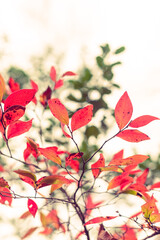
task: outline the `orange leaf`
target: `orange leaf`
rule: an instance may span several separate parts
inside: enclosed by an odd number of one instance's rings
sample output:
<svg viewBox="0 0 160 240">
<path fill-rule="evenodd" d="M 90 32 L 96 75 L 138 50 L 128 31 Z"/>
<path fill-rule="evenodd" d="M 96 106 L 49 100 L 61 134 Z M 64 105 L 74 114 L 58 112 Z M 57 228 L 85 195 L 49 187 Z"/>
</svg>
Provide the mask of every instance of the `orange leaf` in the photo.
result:
<svg viewBox="0 0 160 240">
<path fill-rule="evenodd" d="M 114 160 L 119 160 L 123 158 L 123 151 L 124 153 L 123 148 L 122 150 L 115 154 L 114 155 L 112 159 L 108 165 L 108 166 L 111 165 L 116 165 L 111 163 L 116 161 Z"/>
<path fill-rule="evenodd" d="M 127 158 L 121 159 L 115 160 L 117 159 L 113 160 L 112 161 L 110 165 L 137 165 L 142 162 L 149 158 L 149 156 L 143 155 L 142 155 L 138 154 L 140 155 L 134 155 Z"/>
<path fill-rule="evenodd" d="M 100 222 L 111 220 L 117 217 L 118 216 L 109 216 L 105 217 L 97 217 L 90 220 L 85 223 L 84 225 L 94 224 L 97 223 L 102 223 Z"/>
<path fill-rule="evenodd" d="M 123 129 L 127 124 L 130 120 L 132 115 L 133 109 L 133 107 L 130 99 L 127 92 L 125 92 L 121 97 L 118 102 L 115 108 L 115 118 L 118 125 L 119 129 Z"/>
<path fill-rule="evenodd" d="M 114 188 L 120 186 L 121 188 L 127 185 L 132 183 L 133 182 L 133 178 L 129 176 L 128 177 L 128 173 L 123 173 L 120 175 L 115 177 L 110 181 L 107 189 L 109 190 Z"/>
<path fill-rule="evenodd" d="M 93 113 L 93 105 L 89 105 L 81 109 L 74 113 L 71 119 L 71 126 L 72 132 L 86 125 L 91 121 Z"/>
<path fill-rule="evenodd" d="M 34 218 L 38 209 L 37 205 L 32 199 L 28 199 L 28 203 L 27 204 L 29 211 L 33 216 Z"/>
<path fill-rule="evenodd" d="M 65 107 L 60 101 L 58 98 L 53 98 L 55 99 L 51 99 L 48 101 L 49 107 L 51 111 L 54 116 L 55 117 L 62 123 L 67 125 L 69 124 L 69 120 L 68 113 Z"/>
<path fill-rule="evenodd" d="M 1 187 L 9 188 L 10 190 L 10 187 L 7 181 L 2 177 L 0 177 L 0 187 Z"/>
<path fill-rule="evenodd" d="M 98 161 L 91 165 L 92 173 L 95 179 L 96 178 L 99 176 L 99 175 L 101 171 L 102 170 L 98 168 L 100 168 L 103 167 L 101 168 L 105 167 L 105 160 L 103 154 L 100 154 L 100 157 Z"/>
<path fill-rule="evenodd" d="M 141 116 L 137 118 L 136 119 L 131 121 L 129 125 L 130 127 L 137 128 L 144 126 L 155 120 L 160 120 L 159 118 L 152 116 L 148 115 L 145 115 Z"/>
<path fill-rule="evenodd" d="M 146 140 L 148 140 L 151 138 L 147 137 L 149 136 L 137 130 L 125 130 L 123 131 L 118 134 L 117 133 L 117 137 L 123 138 L 122 139 L 127 141 L 130 142 L 138 142 Z"/>
<path fill-rule="evenodd" d="M 36 187 L 36 178 L 35 174 L 32 173 L 26 170 L 19 170 L 21 169 L 14 171 L 15 173 L 19 174 L 20 179 L 25 182 L 29 184 L 34 188 Z"/>
<path fill-rule="evenodd" d="M 46 157 L 48 159 L 58 164 L 59 165 L 61 165 L 61 160 L 57 153 L 57 147 L 49 147 L 45 148 L 38 148 L 38 149 L 42 155 Z"/>
<path fill-rule="evenodd" d="M 124 172 L 123 169 L 117 166 L 106 166 L 98 168 L 102 171 L 112 171 L 121 173 Z"/>
<path fill-rule="evenodd" d="M 24 219 L 30 216 L 31 216 L 31 215 L 30 211 L 27 211 L 23 213 L 20 217 L 20 219 Z"/>
<path fill-rule="evenodd" d="M 152 196 L 150 200 L 146 203 L 141 206 L 142 211 L 145 218 L 148 219 L 149 219 L 150 216 L 152 212 L 154 212 L 155 207 L 156 209 L 156 204 L 155 203 L 156 201 L 154 197 Z"/>
<path fill-rule="evenodd" d="M 3 78 L 1 74 L 0 75 L 0 103 L 2 101 L 5 90 L 5 83 Z"/>
<path fill-rule="evenodd" d="M 155 223 L 160 222 L 160 213 L 152 213 L 150 216 L 150 221 L 151 223 Z"/>
<path fill-rule="evenodd" d="M 22 238 L 22 240 L 26 238 L 32 234 L 38 227 L 32 227 L 34 228 L 30 228 L 27 232 Z"/>
</svg>

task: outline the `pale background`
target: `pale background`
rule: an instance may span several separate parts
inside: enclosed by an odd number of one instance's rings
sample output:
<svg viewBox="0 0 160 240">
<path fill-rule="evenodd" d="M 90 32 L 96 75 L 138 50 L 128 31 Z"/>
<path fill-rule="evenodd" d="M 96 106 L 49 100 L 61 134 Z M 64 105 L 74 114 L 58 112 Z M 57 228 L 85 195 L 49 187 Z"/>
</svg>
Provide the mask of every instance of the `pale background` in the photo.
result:
<svg viewBox="0 0 160 240">
<path fill-rule="evenodd" d="M 43 53 L 45 47 L 48 43 L 54 48 L 57 54 L 65 53 L 65 60 L 61 70 L 63 72 L 69 70 L 76 71 L 83 61 L 82 56 L 82 50 L 86 52 L 86 59 L 92 62 L 97 53 L 99 55 L 99 46 L 108 42 L 113 50 L 123 45 L 126 47 L 126 51 L 118 57 L 124 63 L 115 72 L 115 81 L 123 87 L 113 96 L 111 104 L 114 107 L 120 96 L 127 90 L 134 106 L 134 118 L 144 114 L 148 114 L 160 117 L 160 110 L 159 106 L 160 98 L 160 0 L 136 0 L 132 1 L 124 0 L 55 0 L 0 0 L 0 37 L 7 35 L 9 42 L 3 50 L 4 44 L 0 46 L 0 51 L 5 51 L 5 55 L 0 66 L 0 73 L 11 64 L 19 66 L 26 70 L 31 68 L 30 61 L 30 56 L 37 54 Z M 155 156 L 160 152 L 160 122 L 156 121 L 141 130 L 150 136 L 152 140 L 137 144 L 127 143 L 121 140 L 115 140 L 109 145 L 110 153 L 120 150 L 121 148 L 125 148 L 125 152 L 134 147 L 138 149 L 140 154 L 149 153 Z M 54 66 L 54 61 L 49 64 Z"/>
</svg>

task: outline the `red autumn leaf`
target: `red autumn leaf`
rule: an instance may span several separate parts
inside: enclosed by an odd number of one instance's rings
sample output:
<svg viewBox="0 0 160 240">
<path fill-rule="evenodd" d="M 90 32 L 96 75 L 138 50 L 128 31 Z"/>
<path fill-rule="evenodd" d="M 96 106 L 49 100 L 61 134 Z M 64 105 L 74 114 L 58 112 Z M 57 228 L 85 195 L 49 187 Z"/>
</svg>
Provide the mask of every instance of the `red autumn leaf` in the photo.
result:
<svg viewBox="0 0 160 240">
<path fill-rule="evenodd" d="M 160 222 L 160 213 L 153 213 L 151 214 L 149 219 L 151 223 L 155 223 Z"/>
<path fill-rule="evenodd" d="M 54 116 L 55 117 L 63 124 L 64 124 L 68 125 L 69 123 L 69 119 L 67 110 L 63 104 L 62 104 L 58 98 L 53 98 L 55 99 L 51 99 L 48 101 L 49 107 L 51 111 Z"/>
<path fill-rule="evenodd" d="M 35 174 L 32 173 L 26 170 L 22 170 L 21 169 L 14 171 L 14 172 L 18 174 L 19 174 L 20 179 L 25 182 L 29 184 L 34 188 L 36 187 L 36 178 Z"/>
<path fill-rule="evenodd" d="M 56 83 L 56 71 L 54 66 L 52 66 L 50 70 L 50 77 L 54 83 L 55 81 Z"/>
<path fill-rule="evenodd" d="M 95 202 L 95 204 L 92 199 L 91 194 L 88 194 L 87 198 L 86 199 L 86 209 L 85 216 L 87 219 L 90 215 L 92 211 L 93 210 L 97 207 L 99 207 L 104 201 Z"/>
<path fill-rule="evenodd" d="M 47 106 L 48 102 L 48 101 L 51 97 L 52 91 L 50 87 L 48 85 L 48 87 L 40 96 L 40 102 L 45 108 Z"/>
<path fill-rule="evenodd" d="M 10 107 L 4 112 L 3 117 L 3 119 L 2 120 L 5 127 L 21 118 L 24 115 L 25 111 L 25 107 L 23 106 L 17 105 L 15 105 Z"/>
<path fill-rule="evenodd" d="M 78 75 L 76 73 L 69 71 L 65 72 L 62 76 L 62 77 L 69 76 L 73 76 Z"/>
<path fill-rule="evenodd" d="M 8 126 L 7 135 L 8 139 L 18 136 L 24 133 L 29 131 L 32 126 L 32 119 L 26 122 L 22 121 L 19 120 L 13 123 Z"/>
<path fill-rule="evenodd" d="M 38 209 L 37 205 L 32 199 L 28 199 L 27 205 L 28 207 L 29 212 L 33 215 L 34 218 Z"/>
<path fill-rule="evenodd" d="M 128 175 L 129 174 L 125 172 L 120 175 L 115 177 L 110 181 L 107 189 L 109 190 L 119 186 L 121 189 L 125 186 L 129 184 L 130 182 L 130 185 L 133 181 L 133 178 Z"/>
<path fill-rule="evenodd" d="M 50 235 L 53 231 L 53 229 L 49 227 L 45 227 L 43 231 L 39 232 L 41 234 L 46 235 Z"/>
<path fill-rule="evenodd" d="M 84 224 L 85 226 L 91 224 L 100 223 L 106 221 L 111 220 L 117 217 L 118 216 L 109 216 L 105 217 L 97 217 L 92 219 L 88 221 Z"/>
<path fill-rule="evenodd" d="M 119 160 L 123 158 L 123 152 L 125 151 L 121 150 L 117 153 L 115 154 L 114 155 L 112 159 L 108 165 L 108 166 L 111 165 L 115 165 L 111 162 L 115 162 L 115 160 Z"/>
<path fill-rule="evenodd" d="M 59 79 L 59 80 L 55 82 L 54 90 L 55 90 L 61 87 L 62 85 L 63 87 L 64 81 L 63 83 L 63 79 Z"/>
<path fill-rule="evenodd" d="M 143 192 L 141 193 L 148 191 L 144 184 L 140 183 L 136 182 L 138 183 L 131 184 L 129 187 L 129 189 L 131 189 L 135 190 L 139 192 Z"/>
<path fill-rule="evenodd" d="M 72 132 L 86 125 L 91 121 L 93 113 L 93 105 L 89 105 L 81 109 L 74 113 L 71 119 L 71 126 Z"/>
<path fill-rule="evenodd" d="M 79 166 L 80 164 L 78 160 L 76 159 L 80 159 L 82 157 L 83 153 L 82 152 L 80 153 L 73 153 L 68 155 L 70 156 L 66 157 L 65 161 L 65 165 L 66 167 L 69 166 L 74 170 L 77 172 L 79 172 Z"/>
<path fill-rule="evenodd" d="M 123 234 L 122 239 L 129 240 L 137 240 L 137 239 L 134 229 L 131 228 L 126 225 L 123 226 L 125 227 L 122 227 L 123 232 L 124 230 Z"/>
<path fill-rule="evenodd" d="M 61 122 L 61 126 L 63 134 L 68 138 L 71 138 L 71 136 L 64 130 L 65 124 L 62 124 Z"/>
<path fill-rule="evenodd" d="M 27 138 L 27 147 L 24 151 L 23 155 L 26 162 L 27 159 L 30 155 L 31 154 L 37 159 L 40 154 L 39 150 L 38 152 L 39 145 L 40 144 L 38 144 L 32 139 L 28 137 Z"/>
<path fill-rule="evenodd" d="M 26 238 L 32 234 L 34 231 L 35 233 L 35 230 L 39 227 L 32 227 L 34 228 L 30 228 L 22 238 L 22 240 Z"/>
<path fill-rule="evenodd" d="M 52 192 L 57 189 L 61 187 L 62 187 L 63 184 L 69 184 L 70 182 L 71 181 L 62 176 L 56 175 L 51 175 L 53 176 L 48 176 L 40 178 L 36 183 L 36 188 L 37 190 L 43 187 L 47 186 L 52 185 L 51 189 L 51 193 Z"/>
<path fill-rule="evenodd" d="M 80 232 L 76 235 L 75 240 L 79 239 L 80 236 L 86 233 L 84 232 L 86 231 L 82 231 Z"/>
<path fill-rule="evenodd" d="M 20 86 L 18 82 L 14 82 L 16 81 L 11 77 L 10 76 L 8 83 L 8 84 L 10 88 L 11 92 L 16 92 L 14 91 L 20 90 Z"/>
<path fill-rule="evenodd" d="M 0 187 L 9 188 L 10 190 L 10 187 L 7 181 L 2 177 L 0 177 Z"/>
<path fill-rule="evenodd" d="M 0 187 L 0 203 L 2 204 L 6 204 L 6 201 L 10 207 L 12 203 L 12 195 L 9 189 L 5 187 Z"/>
<path fill-rule="evenodd" d="M 127 92 L 125 92 L 121 97 L 118 102 L 115 108 L 115 119 L 118 125 L 119 129 L 122 129 L 127 125 L 131 118 L 133 111 L 133 107 L 130 99 Z"/>
<path fill-rule="evenodd" d="M 38 149 L 42 155 L 46 157 L 48 159 L 58 164 L 59 165 L 61 165 L 61 160 L 57 153 L 57 147 L 49 147 L 45 148 L 38 148 Z"/>
<path fill-rule="evenodd" d="M 20 217 L 20 219 L 25 219 L 30 216 L 31 216 L 31 215 L 30 211 L 27 211 L 23 213 Z"/>
<path fill-rule="evenodd" d="M 32 80 L 30 80 L 31 86 L 33 90 L 34 88 L 37 93 L 38 90 L 39 89 L 37 84 Z M 37 100 L 35 95 L 34 98 L 33 97 L 32 102 L 35 102 L 33 103 L 37 104 Z"/>
<path fill-rule="evenodd" d="M 144 184 L 145 183 L 149 172 L 149 168 L 146 168 L 143 172 L 138 178 L 137 176 L 136 182 L 139 183 Z"/>
<path fill-rule="evenodd" d="M 150 216 L 153 211 L 154 213 L 154 211 L 156 207 L 155 201 L 156 203 L 156 201 L 154 197 L 152 195 L 151 199 L 141 206 L 142 211 L 145 218 L 148 219 L 149 219 Z"/>
<path fill-rule="evenodd" d="M 140 142 L 145 140 L 149 140 L 150 139 L 149 136 L 143 133 L 138 130 L 125 130 L 123 131 L 118 134 L 117 133 L 117 137 L 119 137 L 126 141 L 131 142 Z"/>
<path fill-rule="evenodd" d="M 0 103 L 2 101 L 5 90 L 5 83 L 4 79 L 0 73 Z"/>
<path fill-rule="evenodd" d="M 110 165 L 137 165 L 142 162 L 149 158 L 149 156 L 144 155 L 140 155 L 141 154 L 137 155 L 134 155 L 127 158 L 121 159 L 115 160 L 117 159 L 113 160 L 112 159 L 112 164 Z"/>
<path fill-rule="evenodd" d="M 144 126 L 155 120 L 160 120 L 159 118 L 152 116 L 148 115 L 145 115 L 141 116 L 131 121 L 129 125 L 130 127 L 137 128 Z"/>
<path fill-rule="evenodd" d="M 96 178 L 99 176 L 99 175 L 101 171 L 99 168 L 101 167 L 105 167 L 105 160 L 103 154 L 100 154 L 100 159 L 99 157 L 98 161 L 91 165 L 92 173 L 95 179 Z"/>
<path fill-rule="evenodd" d="M 64 233 L 66 231 L 63 225 L 60 221 L 59 216 L 58 218 L 57 211 L 54 209 L 52 209 L 46 217 L 46 221 L 48 224 L 52 224 L 54 227 L 55 228 L 57 229 L 61 228 Z"/>
<path fill-rule="evenodd" d="M 14 105 L 18 105 L 25 106 L 34 98 L 36 91 L 35 89 L 22 89 L 17 91 L 16 91 L 9 95 L 5 101 L 4 106 L 4 111 L 10 107 Z"/>
<path fill-rule="evenodd" d="M 150 188 L 151 190 L 156 188 L 160 188 L 160 182 L 158 182 L 153 184 L 152 184 Z"/>
</svg>

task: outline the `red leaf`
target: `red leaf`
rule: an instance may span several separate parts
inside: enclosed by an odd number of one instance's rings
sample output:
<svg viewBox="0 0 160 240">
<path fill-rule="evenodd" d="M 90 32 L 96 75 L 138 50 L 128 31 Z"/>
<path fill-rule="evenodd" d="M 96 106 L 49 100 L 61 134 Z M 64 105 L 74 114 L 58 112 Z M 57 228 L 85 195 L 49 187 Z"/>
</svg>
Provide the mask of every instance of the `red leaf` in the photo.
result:
<svg viewBox="0 0 160 240">
<path fill-rule="evenodd" d="M 34 89 L 35 89 L 37 93 L 38 89 L 38 85 L 32 80 L 30 80 L 30 82 L 33 90 Z"/>
<path fill-rule="evenodd" d="M 49 227 L 45 227 L 43 231 L 39 232 L 40 234 L 49 235 L 53 232 L 53 229 Z"/>
<path fill-rule="evenodd" d="M 5 188 L 3 187 L 8 188 L 10 189 L 10 187 L 7 181 L 2 177 L 0 177 L 0 187 L 1 187 Z"/>
<path fill-rule="evenodd" d="M 24 133 L 29 131 L 32 126 L 32 119 L 26 122 L 22 121 L 20 121 L 20 120 L 13 123 L 8 126 L 7 135 L 8 139 L 18 136 Z"/>
<path fill-rule="evenodd" d="M 31 235 L 38 227 L 32 227 L 34 228 L 30 228 L 22 238 L 22 240 Z"/>
<path fill-rule="evenodd" d="M 40 96 L 40 102 L 45 108 L 47 106 L 48 102 L 48 101 L 51 97 L 52 91 L 50 87 L 48 85 L 48 87 Z"/>
<path fill-rule="evenodd" d="M 92 173 L 95 179 L 96 178 L 99 176 L 99 175 L 101 171 L 101 170 L 97 168 L 101 167 L 105 167 L 105 160 L 103 154 L 100 154 L 100 157 L 98 161 L 91 165 Z"/>
<path fill-rule="evenodd" d="M 63 79 L 59 79 L 59 80 L 55 82 L 54 90 L 55 90 L 61 87 L 62 85 L 63 87 L 64 81 L 63 83 Z"/>
<path fill-rule="evenodd" d="M 128 173 L 123 173 L 120 175 L 115 177 L 110 181 L 107 189 L 109 190 L 114 188 L 120 186 L 121 188 L 127 185 L 128 185 L 128 184 L 133 182 L 133 178 L 129 176 L 128 177 Z"/>
<path fill-rule="evenodd" d="M 5 83 L 4 79 L 0 73 L 0 103 L 2 101 L 5 90 Z"/>
<path fill-rule="evenodd" d="M 119 129 L 123 129 L 127 124 L 130 120 L 132 115 L 133 109 L 133 107 L 130 99 L 127 92 L 125 92 L 121 97 L 118 102 L 115 108 L 115 118 L 118 125 Z"/>
<path fill-rule="evenodd" d="M 20 217 L 20 219 L 25 219 L 30 216 L 31 216 L 31 215 L 30 211 L 27 211 L 23 213 Z"/>
<path fill-rule="evenodd" d="M 10 77 L 8 83 L 9 86 L 11 91 L 12 92 L 16 91 L 20 89 L 20 87 L 19 83 L 15 82 L 15 80 L 14 79 Z"/>
<path fill-rule="evenodd" d="M 21 118 L 24 115 L 25 111 L 25 107 L 23 106 L 17 105 L 15 105 L 10 107 L 4 112 L 3 117 L 3 123 L 5 127 L 17 120 Z"/>
<path fill-rule="evenodd" d="M 53 65 L 50 70 L 50 77 L 54 83 L 55 81 L 56 83 L 56 71 Z"/>
<path fill-rule="evenodd" d="M 25 182 L 29 184 L 34 188 L 36 187 L 36 178 L 35 174 L 32 173 L 26 170 L 19 170 L 21 169 L 14 171 L 15 173 L 19 174 L 20 179 Z"/>
<path fill-rule="evenodd" d="M 129 125 L 130 127 L 137 128 L 144 126 L 155 120 L 160 120 L 159 118 L 152 116 L 148 115 L 145 115 L 141 116 L 137 118 L 136 119 L 131 121 Z"/>
<path fill-rule="evenodd" d="M 48 159 L 60 165 L 61 165 L 61 160 L 57 153 L 57 147 L 48 147 L 46 148 L 38 148 L 38 149 L 42 155 L 46 157 Z"/>
<path fill-rule="evenodd" d="M 149 156 L 144 155 L 140 155 L 140 154 L 138 155 L 134 155 L 127 158 L 121 159 L 115 160 L 117 159 L 113 160 L 112 161 L 111 165 L 137 165 L 142 162 L 149 158 Z"/>
<path fill-rule="evenodd" d="M 7 201 L 8 203 L 8 205 L 11 206 L 12 200 L 12 195 L 9 189 L 5 187 L 0 187 L 0 203 L 2 204 L 6 204 Z"/>
<path fill-rule="evenodd" d="M 25 106 L 34 98 L 36 91 L 35 89 L 22 89 L 17 91 L 16 91 L 9 95 L 5 101 L 4 106 L 4 111 L 10 107 L 14 105 L 18 105 Z"/>
<path fill-rule="evenodd" d="M 65 160 L 65 165 L 66 167 L 69 166 L 74 170 L 77 172 L 79 172 L 79 166 L 80 164 L 78 160 L 75 160 L 81 158 L 83 154 L 84 153 L 71 153 L 73 154 L 69 154 L 68 158 L 67 156 Z"/>
<path fill-rule="evenodd" d="M 65 72 L 62 76 L 62 77 L 69 76 L 73 76 L 78 75 L 76 73 L 69 71 Z"/>
<path fill-rule="evenodd" d="M 97 217 L 90 220 L 85 223 L 84 225 L 94 224 L 97 223 L 102 223 L 100 222 L 111 220 L 117 217 L 118 216 L 109 216 L 105 217 Z"/>
<path fill-rule="evenodd" d="M 93 112 L 93 105 L 89 105 L 81 109 L 74 113 L 71 119 L 71 126 L 72 132 L 86 125 L 91 121 L 93 113 L 92 110 Z"/>
<path fill-rule="evenodd" d="M 55 99 L 51 99 L 48 101 L 49 107 L 51 111 L 54 116 L 55 117 L 62 123 L 67 125 L 69 124 L 69 120 L 68 113 L 65 107 L 60 101 L 58 98 L 53 98 Z"/>
<path fill-rule="evenodd" d="M 34 218 L 38 209 L 37 205 L 32 199 L 28 199 L 27 205 L 28 207 L 29 212 L 33 215 Z"/>
<path fill-rule="evenodd" d="M 138 142 L 146 140 L 149 140 L 150 139 L 149 136 L 137 130 L 125 130 L 123 131 L 118 134 L 117 133 L 117 137 L 123 138 L 122 139 L 127 141 L 130 142 Z"/>
<path fill-rule="evenodd" d="M 151 189 L 160 188 L 160 182 L 156 182 L 158 183 L 154 183 L 150 188 Z"/>
<path fill-rule="evenodd" d="M 93 210 L 97 207 L 101 205 L 104 201 L 101 201 L 94 203 L 92 199 L 91 194 L 88 194 L 87 198 L 86 199 L 86 209 L 85 216 L 87 219 L 90 215 L 92 211 Z"/>
<path fill-rule="evenodd" d="M 125 151 L 122 150 L 117 153 L 115 154 L 114 155 L 112 159 L 108 165 L 108 166 L 111 165 L 115 165 L 111 162 L 115 162 L 115 160 L 119 160 L 123 158 L 123 152 Z"/>
<path fill-rule="evenodd" d="M 71 136 L 64 130 L 65 124 L 62 124 L 61 122 L 61 126 L 63 134 L 68 138 L 71 138 Z"/>
<path fill-rule="evenodd" d="M 146 168 L 143 172 L 138 178 L 137 176 L 136 182 L 139 183 L 144 184 L 145 183 L 149 172 L 149 168 Z"/>
</svg>

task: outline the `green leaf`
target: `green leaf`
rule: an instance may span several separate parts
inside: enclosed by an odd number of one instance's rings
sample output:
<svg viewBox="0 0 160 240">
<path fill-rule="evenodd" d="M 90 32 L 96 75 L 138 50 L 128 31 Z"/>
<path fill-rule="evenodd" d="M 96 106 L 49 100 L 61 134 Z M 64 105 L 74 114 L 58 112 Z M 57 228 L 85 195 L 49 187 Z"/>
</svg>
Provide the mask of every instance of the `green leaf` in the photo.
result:
<svg viewBox="0 0 160 240">
<path fill-rule="evenodd" d="M 89 128 L 88 126 L 85 132 L 86 137 L 89 138 L 90 136 L 94 136 L 96 139 L 97 137 L 98 136 L 100 132 L 98 128 L 94 126 L 90 126 Z"/>
<path fill-rule="evenodd" d="M 102 57 L 98 56 L 96 58 L 97 65 L 101 68 L 103 69 L 104 65 L 104 62 Z"/>
<path fill-rule="evenodd" d="M 109 44 L 107 44 L 103 46 L 100 46 L 103 52 L 103 56 L 104 54 L 106 56 L 110 51 L 110 49 Z"/>
<path fill-rule="evenodd" d="M 115 54 L 118 54 L 124 51 L 125 49 L 125 47 L 123 46 L 119 48 L 115 51 Z"/>
</svg>

